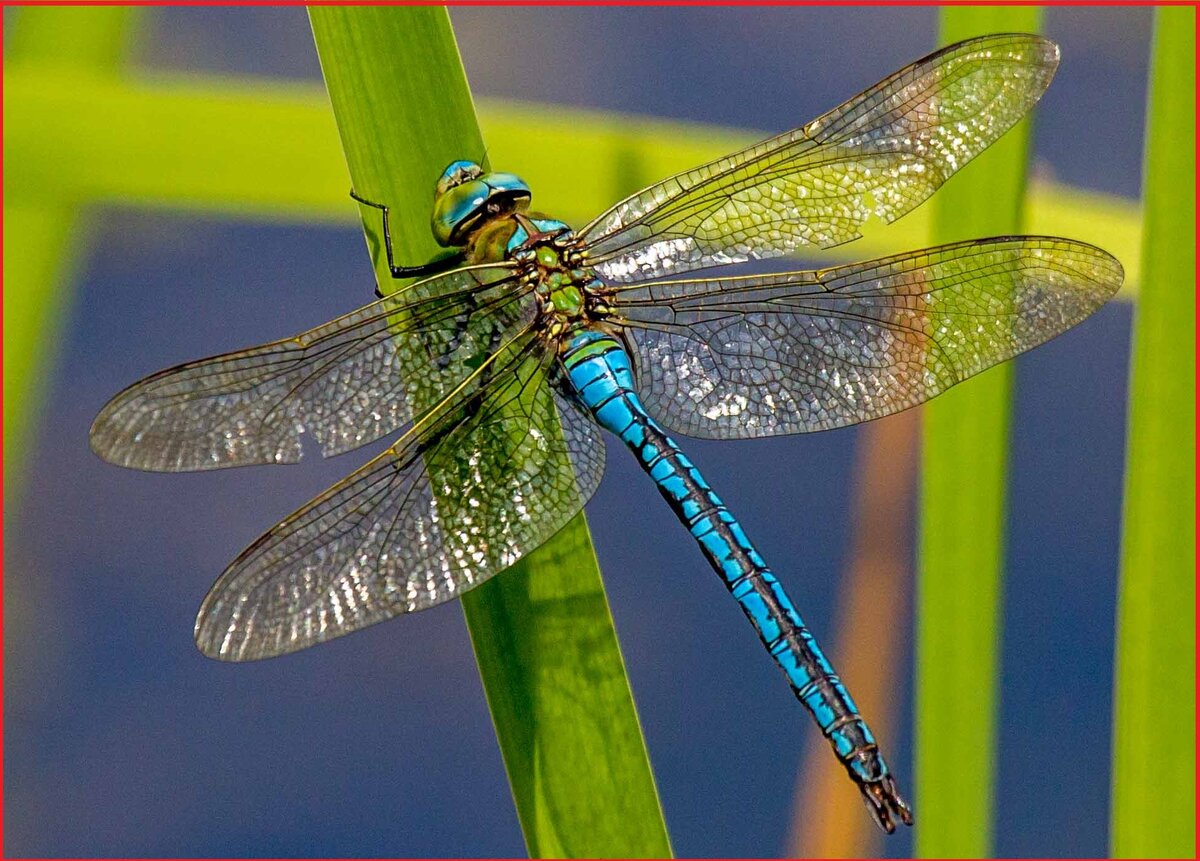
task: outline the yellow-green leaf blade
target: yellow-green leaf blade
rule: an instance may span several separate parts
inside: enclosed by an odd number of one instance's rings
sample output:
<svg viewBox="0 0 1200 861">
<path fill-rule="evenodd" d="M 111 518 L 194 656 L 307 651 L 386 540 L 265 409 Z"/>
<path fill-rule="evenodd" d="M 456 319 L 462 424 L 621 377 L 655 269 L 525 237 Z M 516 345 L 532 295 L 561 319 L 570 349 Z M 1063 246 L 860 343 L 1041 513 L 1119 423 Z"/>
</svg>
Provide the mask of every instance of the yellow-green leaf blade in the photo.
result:
<svg viewBox="0 0 1200 861">
<path fill-rule="evenodd" d="M 990 854 L 993 805 L 1006 478 L 1012 371 L 1006 363 L 993 368 L 940 396 L 924 408 L 916 625 L 916 851 L 921 857 L 984 857 Z M 933 243 L 1021 232 L 1029 135 L 1028 120 L 1021 122 L 943 187 L 933 199 Z M 1038 32 L 1041 14 L 1034 8 L 954 7 L 941 11 L 941 44 L 994 32 Z"/>
<path fill-rule="evenodd" d="M 1195 858 L 1195 400 L 1195 8 L 1179 7 L 1157 9 L 1151 69 L 1145 157 L 1143 279 L 1135 314 L 1130 392 L 1114 708 L 1111 847 L 1114 857 Z"/>
<path fill-rule="evenodd" d="M 170 75 L 115 81 L 39 69 L 6 69 L 5 98 L 7 115 L 17 119 L 5 128 L 6 156 L 28 168 L 6 179 L 6 201 L 62 196 L 245 217 L 348 222 L 357 216 L 346 195 L 345 169 L 338 163 L 339 143 L 323 90 L 306 83 Z M 559 106 L 489 100 L 477 105 L 492 161 L 520 174 L 534 188 L 538 206 L 573 224 L 582 224 L 635 188 L 741 148 L 768 133 L 643 118 Z M 1125 298 L 1131 298 L 1137 287 L 1140 214 L 1134 201 L 1049 182 L 1031 184 L 1026 226 L 1032 233 L 1054 233 L 1083 238 L 1115 254 L 1126 266 Z M 814 260 L 860 260 L 927 243 L 931 208 L 925 205 L 891 225 L 868 221 L 861 241 L 811 254 Z M 569 154 L 571 171 L 563 171 L 563 153 Z"/>
</svg>

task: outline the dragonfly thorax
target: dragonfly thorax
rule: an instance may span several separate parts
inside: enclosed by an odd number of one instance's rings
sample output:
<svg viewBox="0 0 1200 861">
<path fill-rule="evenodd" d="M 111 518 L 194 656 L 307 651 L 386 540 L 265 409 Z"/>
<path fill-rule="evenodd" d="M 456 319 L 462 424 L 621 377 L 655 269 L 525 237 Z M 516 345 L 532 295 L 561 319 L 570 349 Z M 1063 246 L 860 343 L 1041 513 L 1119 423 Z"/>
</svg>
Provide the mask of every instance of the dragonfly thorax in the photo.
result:
<svg viewBox="0 0 1200 861">
<path fill-rule="evenodd" d="M 599 310 L 599 294 L 604 287 L 592 270 L 578 265 L 573 233 L 568 226 L 559 221 L 538 215 L 515 214 L 512 219 L 517 225 L 507 241 L 505 257 L 523 265 L 523 276 L 532 287 L 539 300 L 541 314 L 551 332 L 561 334 L 592 318 Z"/>
</svg>

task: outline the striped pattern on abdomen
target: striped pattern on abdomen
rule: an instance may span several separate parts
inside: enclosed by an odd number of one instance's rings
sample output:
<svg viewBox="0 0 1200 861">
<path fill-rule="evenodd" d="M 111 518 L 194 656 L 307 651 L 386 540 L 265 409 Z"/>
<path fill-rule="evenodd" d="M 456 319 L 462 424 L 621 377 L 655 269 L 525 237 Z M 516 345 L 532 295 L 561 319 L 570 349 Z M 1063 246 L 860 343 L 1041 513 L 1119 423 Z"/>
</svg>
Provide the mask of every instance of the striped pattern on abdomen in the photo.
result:
<svg viewBox="0 0 1200 861">
<path fill-rule="evenodd" d="M 851 698 L 783 588 L 745 534 L 743 528 L 673 439 L 646 413 L 636 392 L 628 354 L 618 340 L 602 332 L 588 330 L 577 333 L 560 354 L 577 395 L 601 425 L 619 437 L 631 450 L 677 516 L 688 530 L 758 633 L 765 647 L 785 673 L 796 696 L 808 709 L 874 810 L 882 799 L 895 793 L 890 774 L 872 735 Z M 901 800 L 893 809 L 904 819 L 909 812 Z M 889 817 L 880 823 L 889 826 Z"/>
</svg>

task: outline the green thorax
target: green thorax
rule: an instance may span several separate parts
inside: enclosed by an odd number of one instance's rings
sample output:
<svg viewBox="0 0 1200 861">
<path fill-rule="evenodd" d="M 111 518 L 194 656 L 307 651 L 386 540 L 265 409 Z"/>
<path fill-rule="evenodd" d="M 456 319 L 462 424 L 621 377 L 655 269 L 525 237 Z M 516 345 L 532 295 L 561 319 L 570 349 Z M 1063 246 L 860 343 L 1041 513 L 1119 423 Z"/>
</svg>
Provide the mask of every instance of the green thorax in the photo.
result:
<svg viewBox="0 0 1200 861">
<path fill-rule="evenodd" d="M 535 289 L 556 315 L 570 319 L 581 317 L 585 309 L 584 294 L 588 284 L 594 277 L 585 269 L 569 267 L 564 261 L 560 249 L 544 245 L 536 248 L 535 253 L 536 265 L 540 276 Z"/>
<path fill-rule="evenodd" d="M 574 241 L 569 226 L 540 214 L 520 212 L 495 216 L 476 230 L 467 249 L 468 258 L 474 263 L 514 261 L 525 266 L 525 276 L 533 285 L 544 312 L 565 323 L 582 319 L 587 315 L 589 290 L 602 286 L 591 270 L 571 260 Z"/>
</svg>

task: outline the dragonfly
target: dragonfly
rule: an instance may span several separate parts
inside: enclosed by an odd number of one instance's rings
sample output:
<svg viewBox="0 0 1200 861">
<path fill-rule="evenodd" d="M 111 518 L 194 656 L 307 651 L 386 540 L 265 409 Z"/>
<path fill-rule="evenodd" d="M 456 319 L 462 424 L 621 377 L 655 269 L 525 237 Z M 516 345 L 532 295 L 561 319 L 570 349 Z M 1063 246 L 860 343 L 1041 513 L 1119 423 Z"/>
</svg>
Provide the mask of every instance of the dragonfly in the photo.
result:
<svg viewBox="0 0 1200 861">
<path fill-rule="evenodd" d="M 998 236 L 820 269 L 715 277 L 673 277 L 695 270 L 828 248 L 854 240 L 870 218 L 891 222 L 912 210 L 1027 113 L 1047 88 L 1060 60 L 1057 45 L 1033 34 L 997 34 L 961 42 L 918 60 L 808 124 L 635 192 L 577 230 L 531 208 L 532 191 L 519 177 L 463 160 L 452 162 L 436 182 L 431 230 L 449 256 L 414 266 L 396 264 L 386 205 L 351 195 L 381 213 L 382 248 L 397 288 L 371 304 L 294 337 L 173 367 L 135 383 L 102 407 L 89 436 L 100 457 L 125 467 L 172 472 L 298 461 L 306 433 L 331 457 L 402 430 L 390 447 L 263 534 L 229 565 L 203 600 L 194 630 L 199 650 L 219 660 L 246 661 L 281 655 L 458 597 L 545 543 L 582 509 L 602 479 L 605 430 L 628 447 L 742 610 L 886 832 L 913 815 L 855 702 L 788 595 L 738 521 L 669 432 L 727 441 L 844 427 L 913 407 L 996 363 L 1012 358 L 1083 321 L 1118 290 L 1124 275 L 1118 260 L 1091 244 L 1047 236 Z"/>
</svg>

